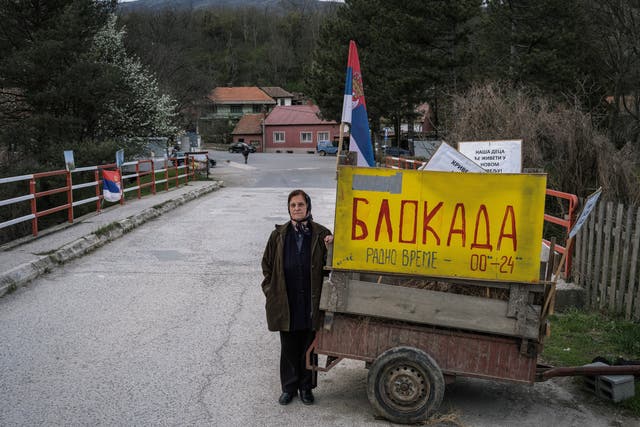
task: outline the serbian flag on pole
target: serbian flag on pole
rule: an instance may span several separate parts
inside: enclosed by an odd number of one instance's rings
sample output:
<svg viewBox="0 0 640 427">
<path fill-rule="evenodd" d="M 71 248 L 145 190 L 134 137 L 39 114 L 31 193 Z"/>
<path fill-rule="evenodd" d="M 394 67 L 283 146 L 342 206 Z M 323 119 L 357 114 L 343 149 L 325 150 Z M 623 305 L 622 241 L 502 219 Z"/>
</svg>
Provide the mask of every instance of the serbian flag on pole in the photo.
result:
<svg viewBox="0 0 640 427">
<path fill-rule="evenodd" d="M 121 182 L 120 178 L 120 174 L 118 170 L 113 171 L 103 170 L 103 195 L 104 199 L 110 202 L 116 202 L 120 200 L 122 195 Z"/>
<path fill-rule="evenodd" d="M 352 39 L 350 42 L 342 115 L 342 123 L 350 123 L 350 151 L 355 151 L 357 154 L 357 166 L 374 167 L 375 163 L 371 141 L 362 78 L 356 44 Z"/>
</svg>

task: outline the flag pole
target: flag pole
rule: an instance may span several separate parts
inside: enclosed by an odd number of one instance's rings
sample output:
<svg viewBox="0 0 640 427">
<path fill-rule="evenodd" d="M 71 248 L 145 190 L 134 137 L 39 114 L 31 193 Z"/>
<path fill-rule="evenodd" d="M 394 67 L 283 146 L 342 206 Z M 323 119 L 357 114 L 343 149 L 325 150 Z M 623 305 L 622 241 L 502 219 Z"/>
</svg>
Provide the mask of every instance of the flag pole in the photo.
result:
<svg viewBox="0 0 640 427">
<path fill-rule="evenodd" d="M 337 155 L 336 164 L 336 181 L 338 178 L 338 173 L 340 161 L 340 158 L 342 150 L 343 141 L 344 127 L 345 123 L 341 121 L 339 131 L 339 138 Z"/>
</svg>

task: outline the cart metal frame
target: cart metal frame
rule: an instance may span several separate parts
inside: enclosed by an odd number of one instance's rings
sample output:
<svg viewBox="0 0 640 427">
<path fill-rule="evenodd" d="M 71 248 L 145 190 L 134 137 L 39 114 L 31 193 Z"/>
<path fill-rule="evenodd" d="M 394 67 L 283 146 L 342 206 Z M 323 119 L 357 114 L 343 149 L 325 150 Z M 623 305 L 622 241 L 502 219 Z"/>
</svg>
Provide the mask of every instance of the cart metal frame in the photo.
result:
<svg viewBox="0 0 640 427">
<path fill-rule="evenodd" d="M 360 273 L 334 270 L 330 279 L 324 283 L 321 304 L 324 325 L 307 351 L 307 368 L 317 371 L 329 371 L 343 359 L 362 360 L 370 369 L 367 391 L 370 402 L 378 414 L 394 422 L 413 423 L 426 418 L 437 409 L 444 393 L 444 385 L 454 381 L 456 377 L 472 377 L 493 380 L 529 384 L 559 376 L 640 374 L 640 366 L 574 367 L 557 368 L 537 363 L 547 329 L 546 317 L 552 304 L 553 293 L 551 284 L 508 284 L 451 278 L 452 283 L 507 289 L 509 293 L 508 301 L 500 301 L 501 306 L 495 300 L 395 286 L 391 289 L 383 283 L 404 281 L 412 278 L 396 275 L 380 276 L 375 280 Z M 474 319 L 464 318 L 465 308 L 475 304 L 495 313 L 478 321 L 492 322 L 496 325 L 474 324 Z M 327 356 L 325 367 L 320 366 L 311 354 Z M 433 300 L 450 302 L 442 306 L 430 304 Z M 453 313 L 450 317 L 442 314 L 448 310 Z"/>
</svg>

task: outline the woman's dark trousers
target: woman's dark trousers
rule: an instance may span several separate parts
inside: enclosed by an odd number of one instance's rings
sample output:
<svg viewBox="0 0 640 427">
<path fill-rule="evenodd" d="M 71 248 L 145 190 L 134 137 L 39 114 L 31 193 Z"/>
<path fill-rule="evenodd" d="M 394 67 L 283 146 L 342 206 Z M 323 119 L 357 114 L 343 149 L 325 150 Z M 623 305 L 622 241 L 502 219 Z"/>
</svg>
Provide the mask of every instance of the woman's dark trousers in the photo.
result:
<svg viewBox="0 0 640 427">
<path fill-rule="evenodd" d="M 315 331 L 311 330 L 301 330 L 303 331 L 280 332 L 281 345 L 280 372 L 282 391 L 291 393 L 295 395 L 298 390 L 310 390 L 316 386 L 317 372 L 306 369 L 306 351 L 315 338 Z M 313 354 L 314 360 L 317 360 L 317 356 Z"/>
</svg>

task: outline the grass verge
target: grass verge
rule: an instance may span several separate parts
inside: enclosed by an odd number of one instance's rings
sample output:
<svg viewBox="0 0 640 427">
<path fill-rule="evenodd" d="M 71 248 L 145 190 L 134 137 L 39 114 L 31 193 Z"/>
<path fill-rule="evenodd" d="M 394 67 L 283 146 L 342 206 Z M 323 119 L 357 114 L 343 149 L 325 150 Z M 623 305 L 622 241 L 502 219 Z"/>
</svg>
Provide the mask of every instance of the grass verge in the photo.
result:
<svg viewBox="0 0 640 427">
<path fill-rule="evenodd" d="M 566 312 L 553 315 L 549 317 L 551 324 L 551 336 L 545 339 L 545 347 L 541 357 L 545 362 L 558 366 L 578 366 L 593 362 L 594 358 L 600 356 L 614 363 L 616 359 L 620 357 L 627 360 L 640 360 L 640 324 L 635 323 L 601 313 L 595 312 L 589 312 L 573 309 Z M 636 416 L 640 416 L 640 381 L 636 377 L 635 388 L 635 396 L 617 404 L 628 409 Z"/>
</svg>

